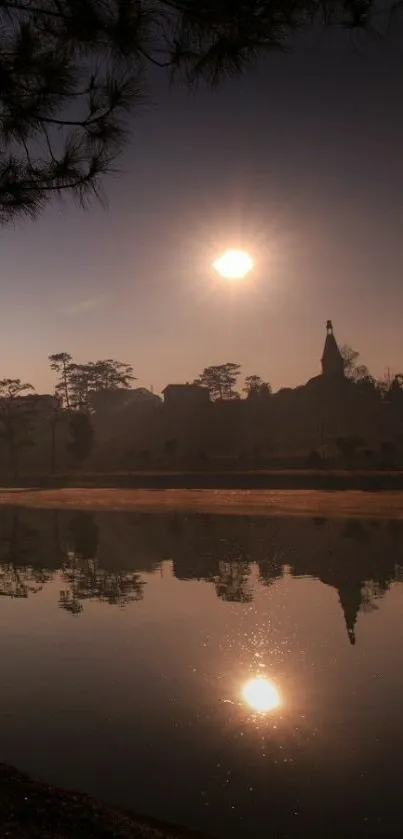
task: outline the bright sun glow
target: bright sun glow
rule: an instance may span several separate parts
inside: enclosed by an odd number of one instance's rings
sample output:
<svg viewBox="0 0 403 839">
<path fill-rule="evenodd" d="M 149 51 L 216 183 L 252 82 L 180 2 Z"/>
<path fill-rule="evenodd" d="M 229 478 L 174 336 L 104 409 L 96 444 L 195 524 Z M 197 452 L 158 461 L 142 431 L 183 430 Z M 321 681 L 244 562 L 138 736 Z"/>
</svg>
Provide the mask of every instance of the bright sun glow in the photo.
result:
<svg viewBox="0 0 403 839">
<path fill-rule="evenodd" d="M 274 684 L 268 680 L 262 677 L 258 677 L 247 682 L 242 689 L 242 694 L 244 699 L 254 710 L 262 713 L 271 711 L 279 707 L 281 703 L 281 698 L 279 692 Z"/>
<path fill-rule="evenodd" d="M 214 268 L 222 277 L 229 279 L 241 279 L 251 272 L 254 266 L 253 260 L 247 252 L 240 250 L 228 250 L 212 263 Z"/>
</svg>

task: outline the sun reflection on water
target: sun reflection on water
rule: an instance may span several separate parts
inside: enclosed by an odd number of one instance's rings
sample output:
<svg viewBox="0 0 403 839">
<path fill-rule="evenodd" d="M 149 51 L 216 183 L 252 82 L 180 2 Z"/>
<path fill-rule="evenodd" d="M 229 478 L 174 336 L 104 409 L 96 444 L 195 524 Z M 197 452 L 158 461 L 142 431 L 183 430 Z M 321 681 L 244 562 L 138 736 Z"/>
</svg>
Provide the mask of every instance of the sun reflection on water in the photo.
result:
<svg viewBox="0 0 403 839">
<path fill-rule="evenodd" d="M 263 677 L 257 677 L 247 681 L 242 688 L 242 696 L 246 703 L 254 710 L 260 713 L 267 713 L 280 707 L 282 703 L 280 694 L 273 682 Z"/>
</svg>

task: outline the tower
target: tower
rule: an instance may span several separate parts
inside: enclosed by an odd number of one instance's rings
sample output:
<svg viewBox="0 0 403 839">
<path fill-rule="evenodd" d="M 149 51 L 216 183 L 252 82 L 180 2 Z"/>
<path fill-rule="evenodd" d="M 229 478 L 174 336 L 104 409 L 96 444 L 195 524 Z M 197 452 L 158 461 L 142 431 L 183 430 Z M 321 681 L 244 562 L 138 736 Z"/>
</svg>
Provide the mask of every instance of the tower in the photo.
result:
<svg viewBox="0 0 403 839">
<path fill-rule="evenodd" d="M 321 362 L 322 366 L 322 375 L 328 377 L 344 377 L 344 362 L 334 335 L 332 321 L 328 319 L 326 326 L 326 338 Z"/>
</svg>

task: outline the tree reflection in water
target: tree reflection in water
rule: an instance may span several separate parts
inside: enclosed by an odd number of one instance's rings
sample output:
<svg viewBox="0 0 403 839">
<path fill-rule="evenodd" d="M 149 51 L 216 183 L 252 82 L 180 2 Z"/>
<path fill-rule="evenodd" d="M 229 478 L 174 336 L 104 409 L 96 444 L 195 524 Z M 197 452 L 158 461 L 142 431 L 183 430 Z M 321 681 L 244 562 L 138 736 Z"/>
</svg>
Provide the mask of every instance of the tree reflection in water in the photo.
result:
<svg viewBox="0 0 403 839">
<path fill-rule="evenodd" d="M 106 513 L 93 515 L 85 512 L 17 510 L 3 509 L 0 513 L 0 595 L 21 598 L 37 593 L 48 581 L 60 581 L 59 606 L 72 614 L 80 614 L 85 602 L 91 600 L 122 607 L 142 599 L 145 583 L 141 573 L 154 573 L 165 560 L 170 560 L 173 575 L 180 580 L 198 580 L 212 584 L 218 597 L 229 604 L 252 602 L 256 586 L 272 586 L 282 579 L 285 569 L 295 578 L 308 577 L 316 579 L 337 591 L 350 643 L 355 644 L 356 623 L 359 613 L 374 610 L 393 582 L 402 581 L 403 557 L 403 522 L 347 520 L 265 518 L 261 516 L 157 515 L 130 513 Z M 182 586 L 182 594 L 186 597 L 186 586 Z"/>
<path fill-rule="evenodd" d="M 70 524 L 71 540 L 66 559 L 62 565 L 61 574 L 63 582 L 68 586 L 60 591 L 59 603 L 60 607 L 73 614 L 77 614 L 83 610 L 83 600 L 95 600 L 122 607 L 142 598 L 144 584 L 136 572 L 114 571 L 101 568 L 97 555 L 99 540 L 99 530 L 92 514 L 78 513 L 72 519 Z"/>
<path fill-rule="evenodd" d="M 248 580 L 250 573 L 250 564 L 246 561 L 233 559 L 225 561 L 219 560 L 219 573 L 214 579 L 215 588 L 217 596 L 228 602 L 246 603 L 253 601 L 253 593 L 251 589 L 248 585 Z"/>
<path fill-rule="evenodd" d="M 53 572 L 48 569 L 31 565 L 29 561 L 35 548 L 36 530 L 21 520 L 21 511 L 17 509 L 12 511 L 7 511 L 7 525 L 5 529 L 1 528 L 0 533 L 0 595 L 16 598 L 27 598 L 29 594 L 34 594 L 41 590 L 46 582 L 50 581 L 53 577 Z"/>
</svg>

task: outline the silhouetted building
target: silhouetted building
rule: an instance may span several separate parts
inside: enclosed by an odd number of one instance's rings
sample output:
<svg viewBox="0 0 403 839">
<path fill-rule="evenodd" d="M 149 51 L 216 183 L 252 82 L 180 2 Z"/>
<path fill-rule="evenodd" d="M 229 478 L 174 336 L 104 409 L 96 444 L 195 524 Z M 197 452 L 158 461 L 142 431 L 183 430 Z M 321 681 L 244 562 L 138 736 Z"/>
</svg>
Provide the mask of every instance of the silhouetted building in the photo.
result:
<svg viewBox="0 0 403 839">
<path fill-rule="evenodd" d="M 199 384 L 170 384 L 163 390 L 164 404 L 169 407 L 181 408 L 194 407 L 199 407 L 210 402 L 210 393 L 208 389 Z"/>
<path fill-rule="evenodd" d="M 332 321 L 328 319 L 326 326 L 326 338 L 321 362 L 322 366 L 322 376 L 331 376 L 344 377 L 344 361 L 334 335 Z"/>
</svg>

